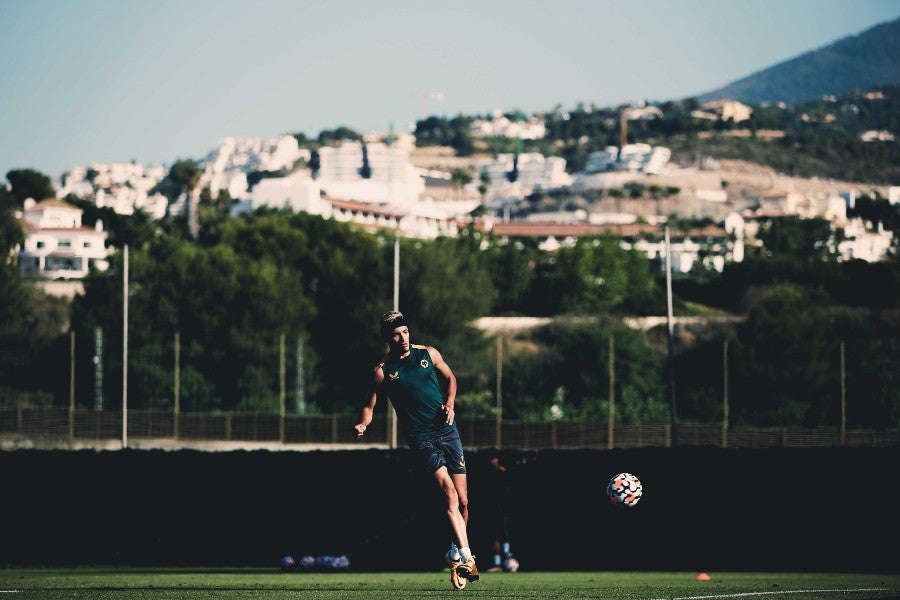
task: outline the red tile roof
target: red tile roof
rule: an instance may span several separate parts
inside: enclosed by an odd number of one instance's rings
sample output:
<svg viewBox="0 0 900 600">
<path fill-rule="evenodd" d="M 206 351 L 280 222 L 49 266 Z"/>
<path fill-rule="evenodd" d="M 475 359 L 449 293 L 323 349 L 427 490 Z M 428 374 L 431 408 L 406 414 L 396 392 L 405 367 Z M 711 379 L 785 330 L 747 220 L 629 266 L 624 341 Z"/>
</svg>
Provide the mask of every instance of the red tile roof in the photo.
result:
<svg viewBox="0 0 900 600">
<path fill-rule="evenodd" d="M 334 207 L 339 209 L 394 218 L 401 218 L 409 214 L 405 211 L 376 204 L 364 202 L 331 198 L 325 197 L 323 199 Z"/>
<path fill-rule="evenodd" d="M 81 211 L 81 209 L 67 202 L 60 200 L 50 198 L 52 199 L 45 199 L 38 202 L 24 212 L 34 212 L 53 207 L 64 208 Z"/>
</svg>

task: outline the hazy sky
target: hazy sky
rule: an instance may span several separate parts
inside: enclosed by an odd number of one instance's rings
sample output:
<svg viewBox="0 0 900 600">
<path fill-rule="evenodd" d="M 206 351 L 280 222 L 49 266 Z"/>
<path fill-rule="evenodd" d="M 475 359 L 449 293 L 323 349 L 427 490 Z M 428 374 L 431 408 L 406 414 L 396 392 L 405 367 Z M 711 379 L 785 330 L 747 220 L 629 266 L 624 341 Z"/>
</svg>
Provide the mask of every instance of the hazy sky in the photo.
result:
<svg viewBox="0 0 900 600">
<path fill-rule="evenodd" d="M 301 131 L 311 136 L 342 125 L 361 131 L 409 128 L 424 115 L 485 114 L 496 108 L 531 112 L 584 102 L 607 106 L 629 101 L 680 99 L 709 90 L 900 16 L 898 0 L 460 0 L 436 2 L 425 0 L 139 0 L 0 0 L 0 179 L 13 168 L 34 168 L 54 177 L 71 167 L 99 162 L 130 162 L 168 165 L 181 158 L 202 158 L 225 137 L 265 137 Z M 442 92 L 444 99 L 425 100 L 427 92 Z"/>
</svg>

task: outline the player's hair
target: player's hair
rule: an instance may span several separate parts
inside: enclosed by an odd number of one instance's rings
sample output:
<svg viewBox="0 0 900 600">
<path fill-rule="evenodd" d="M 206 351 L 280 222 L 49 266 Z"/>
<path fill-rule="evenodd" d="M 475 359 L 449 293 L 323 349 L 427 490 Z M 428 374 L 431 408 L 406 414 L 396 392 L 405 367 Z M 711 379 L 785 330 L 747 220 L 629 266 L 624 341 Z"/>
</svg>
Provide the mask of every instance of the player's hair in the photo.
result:
<svg viewBox="0 0 900 600">
<path fill-rule="evenodd" d="M 380 330 L 383 338 L 389 339 L 392 332 L 398 327 L 408 325 L 405 317 L 400 311 L 392 310 L 382 315 L 380 319 Z"/>
</svg>

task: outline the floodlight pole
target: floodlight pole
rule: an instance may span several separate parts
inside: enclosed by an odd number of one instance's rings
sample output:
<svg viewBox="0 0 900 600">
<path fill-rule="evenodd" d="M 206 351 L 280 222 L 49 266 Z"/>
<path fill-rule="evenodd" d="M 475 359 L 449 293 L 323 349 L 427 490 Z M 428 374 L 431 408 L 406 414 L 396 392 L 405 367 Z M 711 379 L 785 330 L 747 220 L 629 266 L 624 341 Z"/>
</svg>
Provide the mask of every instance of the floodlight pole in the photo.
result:
<svg viewBox="0 0 900 600">
<path fill-rule="evenodd" d="M 669 381 L 671 405 L 671 447 L 677 446 L 677 431 L 676 398 L 674 364 L 673 339 L 673 308 L 671 274 L 671 252 L 669 228 L 667 225 L 664 230 L 665 235 L 667 306 L 668 354 L 669 372 Z"/>
<path fill-rule="evenodd" d="M 122 400 L 122 449 L 127 448 L 127 373 L 128 351 L 128 298 L 129 288 L 128 281 L 129 275 L 128 271 L 129 267 L 129 249 L 126 243 L 123 248 L 123 357 L 122 361 L 123 377 Z"/>
<path fill-rule="evenodd" d="M 498 335 L 496 342 L 496 406 L 495 429 L 495 444 L 498 451 L 501 447 L 502 441 L 502 414 L 503 410 L 502 395 L 502 379 L 503 357 L 503 333 Z"/>
<path fill-rule="evenodd" d="M 393 310 L 399 311 L 399 286 L 400 254 L 399 229 L 395 232 L 394 249 L 394 269 L 393 292 Z M 388 412 L 389 420 L 389 438 L 388 440 L 389 448 L 397 448 L 397 432 L 398 434 L 397 424 L 398 418 L 393 405 L 389 403 L 389 408 Z"/>
</svg>

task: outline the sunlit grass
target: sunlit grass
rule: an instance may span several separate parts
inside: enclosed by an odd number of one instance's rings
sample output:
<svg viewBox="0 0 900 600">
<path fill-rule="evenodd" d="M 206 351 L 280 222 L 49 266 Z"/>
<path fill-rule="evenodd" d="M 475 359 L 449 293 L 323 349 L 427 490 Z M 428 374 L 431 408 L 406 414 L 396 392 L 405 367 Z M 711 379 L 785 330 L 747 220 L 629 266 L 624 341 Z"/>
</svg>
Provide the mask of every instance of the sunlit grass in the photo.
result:
<svg viewBox="0 0 900 600">
<path fill-rule="evenodd" d="M 383 600 L 398 598 L 448 598 L 463 595 L 485 598 L 545 599 L 550 598 L 637 600 L 695 598 L 789 598 L 793 600 L 860 599 L 886 599 L 900 597 L 900 574 L 746 573 L 711 573 L 708 581 L 697 581 L 695 572 L 548 572 L 483 573 L 479 581 L 470 583 L 462 592 L 452 589 L 447 573 L 300 573 L 255 569 L 146 569 L 93 567 L 64 569 L 56 568 L 0 569 L 0 600 L 47 599 L 155 600 L 172 598 L 223 599 L 264 598 L 276 600 L 301 598 L 318 600 L 348 598 Z"/>
</svg>

